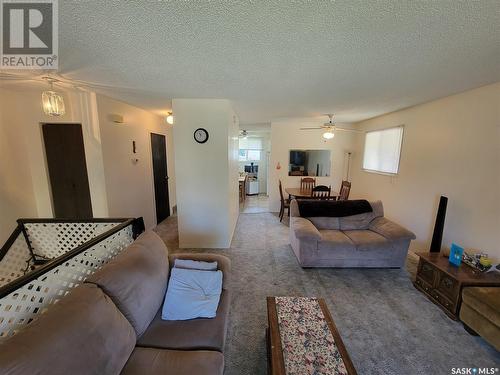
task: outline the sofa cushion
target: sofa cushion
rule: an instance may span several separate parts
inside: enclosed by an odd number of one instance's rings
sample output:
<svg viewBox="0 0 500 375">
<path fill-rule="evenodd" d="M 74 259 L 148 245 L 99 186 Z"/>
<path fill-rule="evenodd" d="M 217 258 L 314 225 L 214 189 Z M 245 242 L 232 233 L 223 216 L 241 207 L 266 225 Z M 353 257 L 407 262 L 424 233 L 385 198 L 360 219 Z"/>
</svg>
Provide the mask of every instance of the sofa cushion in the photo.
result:
<svg viewBox="0 0 500 375">
<path fill-rule="evenodd" d="M 373 210 L 374 211 L 345 217 L 339 217 L 340 230 L 363 230 L 368 229 L 370 224 L 375 218 L 383 216 L 383 207 L 381 201 L 369 202 Z"/>
<path fill-rule="evenodd" d="M 498 327 L 500 328 L 500 287 L 465 287 L 462 292 L 463 303 L 468 305 L 489 320 Z"/>
<path fill-rule="evenodd" d="M 384 217 L 378 217 L 373 220 L 369 225 L 369 229 L 385 237 L 390 240 L 412 239 L 416 238 L 415 234 L 409 231 L 405 228 L 391 221 Z"/>
<path fill-rule="evenodd" d="M 392 249 L 391 243 L 384 237 L 376 233 L 369 230 L 350 230 L 344 232 L 350 239 L 355 245 L 358 251 L 370 251 L 384 249 Z"/>
<path fill-rule="evenodd" d="M 223 272 L 223 289 L 229 289 L 230 285 L 230 276 L 231 262 L 229 258 L 223 255 L 210 253 L 178 253 L 176 254 L 169 255 L 169 261 L 171 268 L 175 263 L 175 259 L 187 259 L 197 261 L 213 262 L 217 262 L 217 269 Z"/>
<path fill-rule="evenodd" d="M 461 304 L 459 316 L 461 321 L 467 326 L 478 333 L 478 334 L 493 346 L 496 350 L 500 352 L 500 327 L 487 318 L 480 312 L 473 308 L 465 302 Z"/>
<path fill-rule="evenodd" d="M 112 260 L 88 278 L 86 282 L 95 284 L 102 288 L 106 294 L 110 296 L 113 301 L 133 326 L 138 336 L 143 333 L 154 317 L 161 305 L 164 297 L 168 281 L 169 267 L 167 249 L 163 241 L 153 231 L 147 231 L 139 236 L 135 241 Z"/>
<path fill-rule="evenodd" d="M 322 239 L 318 244 L 318 249 L 321 250 L 341 252 L 346 252 L 350 253 L 356 250 L 356 247 L 349 237 L 345 235 L 342 231 L 334 230 L 320 230 L 319 232 L 321 233 Z"/>
<path fill-rule="evenodd" d="M 176 259 L 174 263 L 174 267 L 176 268 L 191 269 L 199 270 L 216 271 L 218 267 L 216 260 L 215 262 L 198 261 L 186 259 Z"/>
<path fill-rule="evenodd" d="M 383 204 L 381 200 L 376 200 L 378 201 L 371 201 L 369 202 L 372 208 L 374 216 L 377 217 L 383 217 L 384 215 L 384 213 Z"/>
<path fill-rule="evenodd" d="M 303 240 L 307 240 L 316 241 L 321 240 L 321 235 L 318 230 L 316 226 L 309 220 L 305 218 L 299 217 L 290 217 L 290 229 L 293 230 L 295 237 Z"/>
<path fill-rule="evenodd" d="M 315 227 L 319 230 L 339 230 L 340 228 L 340 222 L 338 217 L 308 217 L 307 219 L 311 221 Z"/>
<path fill-rule="evenodd" d="M 199 318 L 214 318 L 216 313 L 222 291 L 222 281 L 223 275 L 221 271 L 204 271 L 188 269 L 173 268 L 171 274 L 162 310 L 162 319 L 169 320 L 185 320 Z"/>
<path fill-rule="evenodd" d="M 121 374 L 126 375 L 218 375 L 222 375 L 224 368 L 224 358 L 221 353 L 214 351 L 183 351 L 136 347 L 128 361 Z"/>
<path fill-rule="evenodd" d="M 136 342 L 136 335 L 131 325 L 110 299 L 102 290 L 91 284 L 83 284 L 72 291 L 17 334 L 0 345 L 0 369 L 3 374 L 116 374 L 120 372 L 133 350 Z"/>
<path fill-rule="evenodd" d="M 144 333 L 138 340 L 137 345 L 144 347 L 149 347 L 184 350 L 214 350 L 222 352 L 224 348 L 227 328 L 230 302 L 230 298 L 229 291 L 223 290 L 217 311 L 216 317 L 212 319 L 201 318 L 181 321 L 166 321 L 161 319 L 161 310 L 159 310 L 151 324 Z"/>
<path fill-rule="evenodd" d="M 347 217 L 339 218 L 340 229 L 345 231 L 346 230 L 363 230 L 368 229 L 370 222 L 375 218 L 373 212 L 369 212 L 371 213 L 366 213 Z"/>
</svg>

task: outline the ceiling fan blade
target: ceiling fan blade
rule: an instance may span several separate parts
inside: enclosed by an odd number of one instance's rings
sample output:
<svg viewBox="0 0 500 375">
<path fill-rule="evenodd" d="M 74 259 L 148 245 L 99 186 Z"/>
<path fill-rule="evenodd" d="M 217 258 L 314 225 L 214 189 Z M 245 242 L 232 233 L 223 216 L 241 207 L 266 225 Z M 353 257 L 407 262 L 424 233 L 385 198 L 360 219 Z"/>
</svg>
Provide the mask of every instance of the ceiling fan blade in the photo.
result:
<svg viewBox="0 0 500 375">
<path fill-rule="evenodd" d="M 353 132 L 362 133 L 362 131 L 354 129 L 350 129 L 335 127 L 335 130 L 342 131 Z"/>
<path fill-rule="evenodd" d="M 300 128 L 300 130 L 312 130 L 319 129 L 323 129 L 323 127 L 309 127 L 307 128 Z"/>
</svg>

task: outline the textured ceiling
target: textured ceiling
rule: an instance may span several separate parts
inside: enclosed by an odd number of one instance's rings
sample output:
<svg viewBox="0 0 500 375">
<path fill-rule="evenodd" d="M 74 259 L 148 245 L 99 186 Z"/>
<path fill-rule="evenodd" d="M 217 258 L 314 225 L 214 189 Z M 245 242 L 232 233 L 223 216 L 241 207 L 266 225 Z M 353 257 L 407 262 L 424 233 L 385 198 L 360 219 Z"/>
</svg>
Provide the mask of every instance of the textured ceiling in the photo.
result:
<svg viewBox="0 0 500 375">
<path fill-rule="evenodd" d="M 119 99 L 159 112 L 169 109 L 171 98 L 226 98 L 232 100 L 242 123 L 268 122 L 276 118 L 317 116 L 323 113 L 335 112 L 339 121 L 356 121 L 500 80 L 500 4 L 497 0 L 469 1 L 444 0 L 432 1 L 280 1 L 224 2 L 178 1 L 66 1 L 59 1 L 60 59 L 60 72 L 64 77 L 103 85 L 101 91 Z"/>
</svg>

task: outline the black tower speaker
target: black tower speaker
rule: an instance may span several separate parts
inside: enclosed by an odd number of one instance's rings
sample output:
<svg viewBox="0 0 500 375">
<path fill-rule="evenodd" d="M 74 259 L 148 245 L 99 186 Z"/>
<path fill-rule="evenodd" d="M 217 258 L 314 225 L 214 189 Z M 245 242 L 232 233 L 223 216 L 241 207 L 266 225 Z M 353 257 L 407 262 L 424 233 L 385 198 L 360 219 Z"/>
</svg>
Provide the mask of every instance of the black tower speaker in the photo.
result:
<svg viewBox="0 0 500 375">
<path fill-rule="evenodd" d="M 430 248 L 430 252 L 440 252 L 441 248 L 443 233 L 444 226 L 446 213 L 448 198 L 444 196 L 441 196 L 440 199 L 438 210 L 436 218 L 434 230 L 431 244 Z"/>
</svg>

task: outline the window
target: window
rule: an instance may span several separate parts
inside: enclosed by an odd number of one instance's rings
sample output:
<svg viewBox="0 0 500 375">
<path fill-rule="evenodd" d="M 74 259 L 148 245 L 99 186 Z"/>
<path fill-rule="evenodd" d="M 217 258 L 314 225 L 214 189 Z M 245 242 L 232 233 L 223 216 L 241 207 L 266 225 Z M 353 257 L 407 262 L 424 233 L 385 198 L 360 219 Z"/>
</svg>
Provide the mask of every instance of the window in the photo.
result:
<svg viewBox="0 0 500 375">
<path fill-rule="evenodd" d="M 259 150 L 254 150 L 240 149 L 239 152 L 239 161 L 260 161 L 261 159 L 261 151 Z"/>
<path fill-rule="evenodd" d="M 367 132 L 365 138 L 365 142 L 363 164 L 363 169 L 369 171 L 390 174 L 397 174 L 399 169 L 399 165 L 403 135 L 403 126 L 399 126 L 392 128 Z"/>
<path fill-rule="evenodd" d="M 262 143 L 262 138 L 243 138 L 239 140 L 239 161 L 261 161 L 261 152 L 263 147 Z"/>
</svg>

